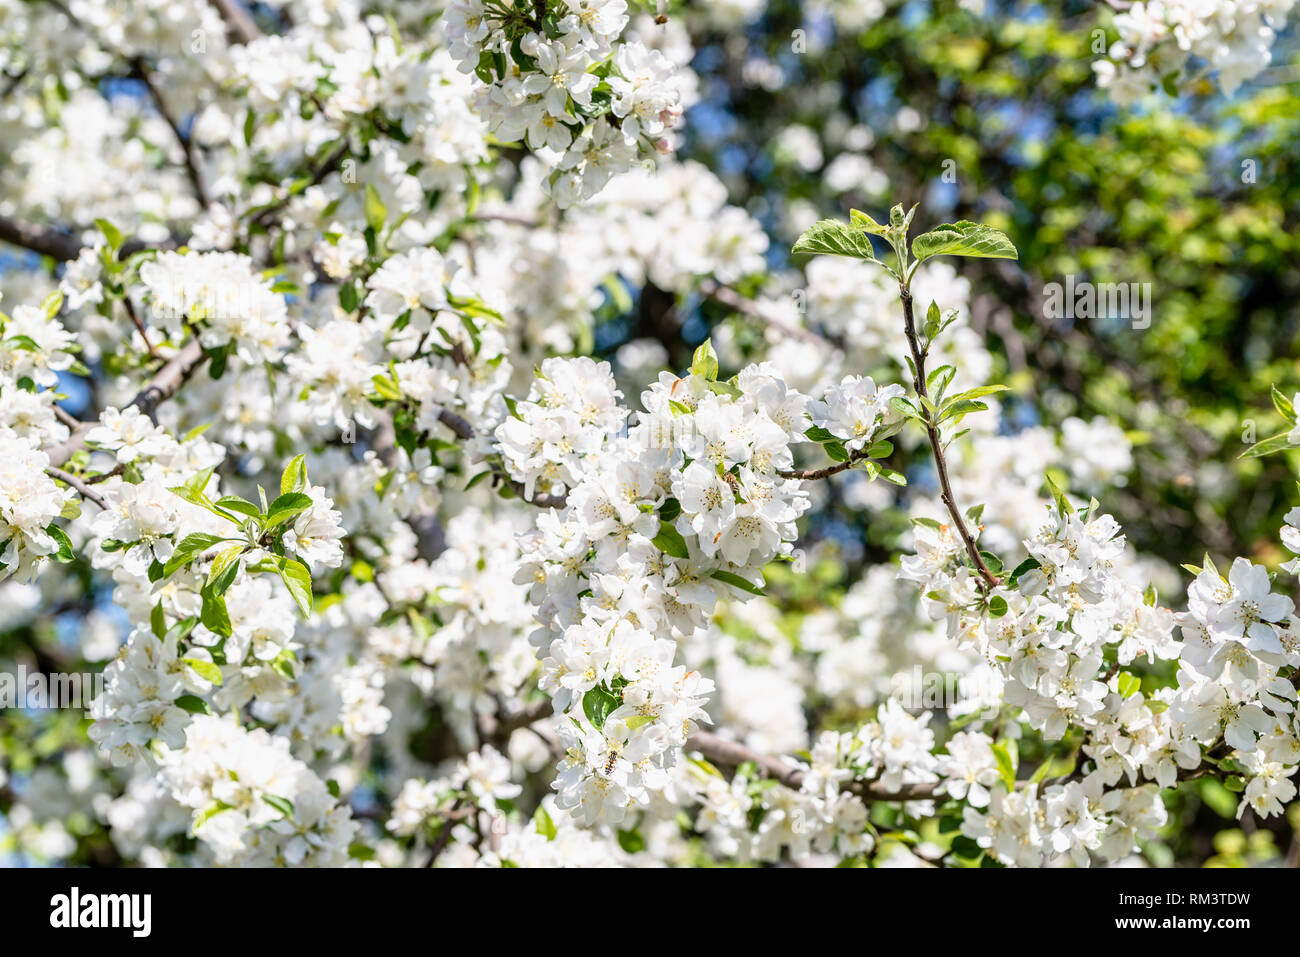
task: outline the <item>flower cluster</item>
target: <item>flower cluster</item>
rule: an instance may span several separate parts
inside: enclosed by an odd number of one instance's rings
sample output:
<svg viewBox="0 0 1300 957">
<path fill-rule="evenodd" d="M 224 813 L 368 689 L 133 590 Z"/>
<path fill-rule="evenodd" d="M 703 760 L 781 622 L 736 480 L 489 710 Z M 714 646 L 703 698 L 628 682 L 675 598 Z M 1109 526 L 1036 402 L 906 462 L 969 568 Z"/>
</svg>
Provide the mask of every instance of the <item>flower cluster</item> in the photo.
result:
<svg viewBox="0 0 1300 957">
<path fill-rule="evenodd" d="M 727 383 L 716 380 L 717 359 L 706 344 L 684 378 L 665 373 L 641 398 L 645 409 L 625 435 L 615 434 L 625 417 L 607 365 L 584 360 L 547 360 L 531 394 L 497 432 L 510 472 L 530 490 L 542 479 L 548 490 L 567 493 L 564 511 L 543 516 L 527 542 L 518 581 L 529 583 L 543 628 L 533 637 L 544 658 L 542 685 L 566 719 L 556 727 L 568 749 L 557 784 L 559 805 L 588 821 L 621 821 L 629 808 L 643 806 L 672 780 L 666 773 L 698 720 L 713 682 L 674 663 L 676 642 L 704 628 L 720 596 L 760 593 L 764 564 L 790 553 L 797 519 L 810 505 L 801 481 L 783 476 L 793 463 L 792 443 L 808 441 L 810 402 L 762 365 L 748 367 Z M 890 413 L 878 405 L 866 409 L 862 384 L 854 380 L 832 389 L 816 408 L 852 410 L 848 436 L 869 444 L 885 432 Z"/>
<path fill-rule="evenodd" d="M 161 760 L 163 777 L 176 801 L 193 810 L 193 833 L 209 847 L 217 864 L 248 866 L 341 866 L 349 862 L 349 846 L 359 827 L 346 807 L 339 804 L 326 785 L 310 768 L 290 755 L 288 741 L 259 729 L 250 731 L 235 722 L 216 717 L 198 717 L 185 732 L 183 746 L 166 752 Z"/>
<path fill-rule="evenodd" d="M 1229 95 L 1268 66 L 1277 31 L 1283 28 L 1295 0 L 1149 0 L 1135 3 L 1113 18 L 1120 39 L 1109 47 L 1106 58 L 1093 62 L 1099 85 L 1108 90 L 1117 103 L 1130 104 L 1174 77 L 1175 85 L 1192 79 L 1188 74 L 1189 61 L 1201 62 L 1217 74 L 1219 86 Z"/>
<path fill-rule="evenodd" d="M 1208 761 L 1240 783 L 1242 803 L 1266 817 L 1296 794 L 1291 778 L 1300 763 L 1300 742 L 1295 724 L 1296 689 L 1279 671 L 1300 664 L 1300 645 L 1291 629 L 1292 601 L 1273 592 L 1266 570 L 1238 557 L 1226 579 L 1209 563 L 1189 587 L 1188 611 L 1177 616 L 1156 604 L 1153 590 L 1143 594 L 1124 574 L 1124 541 L 1114 520 L 1097 512 L 1096 502 L 1076 511 L 1061 497 L 1038 533 L 1024 543 L 1029 556 L 1007 582 L 986 590 L 966 563 L 948 527 L 917 527 L 917 556 L 904 560 L 903 575 L 920 583 L 933 616 L 947 619 L 950 637 L 978 649 L 1002 677 L 1002 701 L 1022 709 L 1025 720 L 1048 741 L 1061 739 L 1070 727 L 1085 732 L 1078 759 L 1091 761 L 1091 769 L 1074 780 L 1030 791 L 996 792 L 987 811 L 967 809 L 963 832 L 1007 863 L 1042 864 L 1044 847 L 1085 864 L 1091 852 L 1109 860 L 1124 856 L 1165 819 L 1157 792 Z M 1177 660 L 1177 686 L 1143 694 L 1140 680 L 1123 669 L 1139 661 Z M 1183 642 L 1173 639 L 1174 624 L 1181 626 Z"/>
<path fill-rule="evenodd" d="M 50 460 L 46 453 L 34 447 L 32 440 L 18 437 L 8 426 L 0 426 L 0 581 L 14 575 L 18 581 L 32 581 L 38 573 L 43 560 L 60 551 L 61 541 L 67 540 L 53 520 L 67 516 L 69 509 L 77 509 L 75 493 L 68 489 L 60 489 L 45 472 Z"/>
<path fill-rule="evenodd" d="M 587 468 L 586 462 L 605 450 L 605 442 L 621 431 L 628 412 L 617 403 L 621 397 L 607 364 L 584 356 L 573 360 L 549 359 L 543 362 L 526 401 L 516 404 L 516 413 L 495 431 L 511 475 L 523 483 L 526 497 L 532 498 L 536 491 L 561 494 L 577 484 Z"/>
<path fill-rule="evenodd" d="M 568 206 L 597 194 L 613 176 L 628 169 L 641 154 L 668 153 L 672 147 L 665 135 L 681 115 L 673 64 L 661 53 L 633 39 L 619 42 L 628 18 L 625 0 L 549 0 L 545 3 L 492 4 L 483 0 L 454 0 L 448 8 L 446 25 L 451 53 L 464 73 L 474 73 L 483 83 L 475 105 L 493 133 L 502 141 L 521 141 L 546 156 L 552 169 L 546 188 L 559 206 Z"/>
<path fill-rule="evenodd" d="M 249 257 L 232 253 L 164 252 L 140 266 L 140 279 L 147 293 L 150 317 L 174 339 L 179 340 L 187 323 L 200 329 L 199 339 L 206 349 L 218 349 L 233 344 L 243 362 L 255 363 L 278 356 L 288 344 L 289 330 L 284 297 L 273 291 L 271 282 L 255 274 Z"/>
</svg>

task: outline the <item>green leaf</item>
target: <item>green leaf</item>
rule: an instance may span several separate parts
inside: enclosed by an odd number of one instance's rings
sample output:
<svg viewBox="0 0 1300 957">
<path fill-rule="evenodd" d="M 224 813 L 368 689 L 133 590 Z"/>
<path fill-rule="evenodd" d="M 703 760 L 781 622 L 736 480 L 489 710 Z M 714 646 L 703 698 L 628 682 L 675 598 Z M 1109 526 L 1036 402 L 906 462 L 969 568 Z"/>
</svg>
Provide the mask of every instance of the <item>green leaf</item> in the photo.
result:
<svg viewBox="0 0 1300 957">
<path fill-rule="evenodd" d="M 229 539 L 205 533 L 193 533 L 188 535 L 176 546 L 172 555 L 164 565 L 164 574 L 169 577 L 175 570 L 188 565 L 197 558 L 201 553 L 214 546 Z"/>
<path fill-rule="evenodd" d="M 47 295 L 43 300 L 40 307 L 46 317 L 51 319 L 59 313 L 63 303 L 63 295 L 61 291 L 57 289 Z"/>
<path fill-rule="evenodd" d="M 214 801 L 203 810 L 195 814 L 192 824 L 192 831 L 197 832 L 200 827 L 210 819 L 223 811 L 231 809 L 231 806 L 220 801 Z"/>
<path fill-rule="evenodd" d="M 95 218 L 94 223 L 104 236 L 109 250 L 114 253 L 119 249 L 122 243 L 123 239 L 121 232 L 111 223 L 105 219 L 101 218 Z"/>
<path fill-rule="evenodd" d="M 543 806 L 539 804 L 535 812 L 533 817 L 535 829 L 537 833 L 543 836 L 549 841 L 554 840 L 557 834 L 557 829 L 552 819 L 549 814 Z"/>
<path fill-rule="evenodd" d="M 654 717 L 647 715 L 633 715 L 625 722 L 629 732 L 654 721 Z"/>
<path fill-rule="evenodd" d="M 616 695 L 601 686 L 597 686 L 587 691 L 583 698 L 583 710 L 589 721 L 598 729 L 603 729 L 608 716 L 622 703 L 620 695 Z"/>
<path fill-rule="evenodd" d="M 208 704 L 203 699 L 191 694 L 184 694 L 175 699 L 173 703 L 188 713 L 195 714 L 211 714 Z"/>
<path fill-rule="evenodd" d="M 999 618 L 1005 615 L 1008 609 L 1007 601 L 1001 596 L 995 595 L 989 602 L 989 613 L 991 617 Z"/>
<path fill-rule="evenodd" d="M 868 214 L 856 209 L 850 209 L 850 225 L 855 228 L 876 235 L 884 236 L 888 230 L 888 227 L 877 222 Z"/>
<path fill-rule="evenodd" d="M 1221 817 L 1230 820 L 1235 818 L 1238 801 L 1228 789 L 1218 781 L 1209 777 L 1200 779 L 1198 790 L 1203 801 L 1217 814 Z"/>
<path fill-rule="evenodd" d="M 380 398 L 390 401 L 401 401 L 402 395 L 399 385 L 389 375 L 377 374 L 372 377 L 372 384 Z"/>
<path fill-rule="evenodd" d="M 1291 401 L 1273 385 L 1271 388 L 1271 396 L 1274 404 L 1280 415 L 1291 425 L 1295 425 L 1297 420 L 1296 412 Z"/>
<path fill-rule="evenodd" d="M 995 228 L 966 221 L 960 221 L 956 223 L 942 225 L 931 231 L 916 237 L 912 244 L 912 252 L 918 263 L 939 255 L 954 255 L 975 258 L 993 258 L 1018 259 L 1018 254 L 1013 243 L 1005 234 Z"/>
<path fill-rule="evenodd" d="M 617 839 L 620 846 L 624 851 L 630 854 L 634 854 L 644 850 L 646 845 L 644 839 L 637 829 L 628 830 L 619 829 L 617 833 Z"/>
<path fill-rule="evenodd" d="M 1008 580 L 1008 587 L 1015 587 L 1021 576 L 1034 569 L 1041 567 L 1037 559 L 1029 557 L 1016 566 Z"/>
<path fill-rule="evenodd" d="M 308 616 L 312 610 L 313 602 L 312 583 L 310 573 L 306 565 L 298 560 L 286 558 L 278 558 L 279 573 L 290 594 L 294 599 L 304 616 Z"/>
<path fill-rule="evenodd" d="M 202 623 L 214 633 L 222 637 L 231 637 L 232 629 L 224 598 L 219 594 L 215 594 L 205 587 L 200 592 L 202 602 L 200 616 Z"/>
<path fill-rule="evenodd" d="M 954 403 L 959 401 L 972 400 L 1009 390 L 1009 387 L 1001 384 L 994 384 L 977 387 L 963 392 L 957 395 L 950 397 L 949 401 Z"/>
<path fill-rule="evenodd" d="M 213 684 L 218 686 L 222 685 L 222 676 L 220 668 L 214 663 L 204 659 L 187 657 L 180 660 L 198 675 Z"/>
<path fill-rule="evenodd" d="M 932 300 L 927 310 L 922 332 L 927 341 L 931 341 L 938 335 L 942 328 L 942 320 L 940 310 L 936 302 Z"/>
<path fill-rule="evenodd" d="M 28 335 L 20 334 L 5 338 L 1 344 L 6 348 L 15 351 L 37 352 L 42 351 L 40 345 Z"/>
<path fill-rule="evenodd" d="M 306 484 L 305 455 L 297 455 L 286 466 L 282 473 L 280 489 L 282 495 L 291 492 L 301 490 Z"/>
<path fill-rule="evenodd" d="M 665 521 L 661 521 L 659 533 L 655 536 L 652 542 L 659 550 L 675 558 L 684 559 L 689 559 L 689 552 L 686 542 L 674 526 Z"/>
<path fill-rule="evenodd" d="M 388 215 L 387 209 L 379 193 L 371 183 L 365 184 L 364 209 L 365 221 L 377 236 L 382 230 Z"/>
<path fill-rule="evenodd" d="M 1252 446 L 1238 457 L 1243 458 L 1251 458 L 1260 457 L 1289 449 L 1293 447 L 1289 439 L 1289 433 L 1282 433 L 1261 441 Z"/>
<path fill-rule="evenodd" d="M 340 285 L 338 293 L 340 307 L 346 312 L 351 313 L 356 310 L 361 300 L 361 294 L 356 281 L 348 281 Z"/>
<path fill-rule="evenodd" d="M 737 574 L 725 570 L 719 569 L 711 572 L 711 577 L 753 595 L 762 597 L 766 594 L 762 589 Z"/>
<path fill-rule="evenodd" d="M 161 600 L 151 609 L 150 622 L 151 632 L 160 639 L 165 637 L 167 631 L 165 614 L 162 605 Z"/>
<path fill-rule="evenodd" d="M 993 743 L 993 749 L 999 773 L 1009 792 L 1015 790 L 1016 774 L 1016 756 L 1012 754 L 1007 739 Z"/>
<path fill-rule="evenodd" d="M 233 583 L 240 569 L 239 558 L 244 550 L 244 544 L 237 544 L 225 549 L 216 556 L 211 564 L 206 582 L 206 586 L 216 595 L 223 595 Z"/>
<path fill-rule="evenodd" d="M 239 513 L 252 518 L 261 518 L 262 513 L 257 506 L 239 496 L 227 495 L 216 500 L 213 504 L 220 508 Z"/>
<path fill-rule="evenodd" d="M 711 343 L 711 339 L 707 339 L 694 352 L 692 363 L 689 370 L 691 374 L 700 376 L 711 382 L 717 380 L 718 370 L 718 359 Z"/>
<path fill-rule="evenodd" d="M 276 795 L 267 794 L 263 794 L 262 797 L 265 802 L 279 811 L 287 818 L 292 818 L 294 814 L 294 805 L 290 800 Z"/>
<path fill-rule="evenodd" d="M 58 526 L 52 523 L 44 529 L 57 543 L 57 551 L 51 556 L 56 562 L 63 563 L 71 562 L 76 557 L 71 541 L 64 531 Z"/>
<path fill-rule="evenodd" d="M 801 235 L 794 245 L 792 251 L 798 253 L 844 256 L 865 261 L 878 262 L 868 234 L 861 228 L 855 228 L 836 220 L 822 220 L 812 226 Z"/>
<path fill-rule="evenodd" d="M 174 624 L 167 630 L 166 635 L 160 637 L 174 637 L 178 643 L 187 639 L 190 634 L 199 622 L 198 616 L 191 616 Z"/>
<path fill-rule="evenodd" d="M 951 421 L 955 424 L 967 415 L 973 412 L 987 410 L 988 406 L 982 402 L 975 400 L 958 399 L 954 398 L 949 400 L 939 418 L 939 422 Z"/>
<path fill-rule="evenodd" d="M 301 492 L 289 492 L 281 495 L 271 502 L 268 508 L 266 523 L 266 528 L 271 529 L 293 518 L 310 507 L 314 503 L 309 495 Z"/>
<path fill-rule="evenodd" d="M 1138 676 L 1125 672 L 1120 672 L 1118 676 L 1118 688 L 1121 698 L 1127 698 L 1138 692 L 1141 686 L 1141 680 Z"/>
<path fill-rule="evenodd" d="M 943 365 L 932 371 L 927 378 L 926 385 L 928 390 L 935 395 L 936 400 L 940 399 L 956 373 L 956 368 L 951 365 Z"/>
<path fill-rule="evenodd" d="M 1073 509 L 1064 493 L 1054 480 L 1051 475 L 1045 475 L 1045 482 L 1053 499 L 1055 502 L 1059 511 L 1062 515 L 1073 514 Z"/>
<path fill-rule="evenodd" d="M 890 405 L 893 411 L 906 418 L 920 421 L 924 421 L 915 406 L 910 400 L 899 396 L 896 396 L 890 399 Z"/>
</svg>

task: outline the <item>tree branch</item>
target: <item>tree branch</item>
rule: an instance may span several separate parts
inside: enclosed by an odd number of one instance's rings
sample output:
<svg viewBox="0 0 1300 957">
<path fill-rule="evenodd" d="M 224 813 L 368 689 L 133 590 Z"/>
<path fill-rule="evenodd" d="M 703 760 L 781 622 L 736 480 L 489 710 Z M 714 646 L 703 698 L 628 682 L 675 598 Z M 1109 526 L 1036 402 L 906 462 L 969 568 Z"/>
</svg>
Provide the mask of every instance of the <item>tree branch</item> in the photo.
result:
<svg viewBox="0 0 1300 957">
<path fill-rule="evenodd" d="M 783 320 L 769 314 L 731 288 L 706 278 L 699 286 L 701 294 L 744 315 L 754 318 L 791 338 L 828 346 L 836 346 L 834 342 L 808 329 L 791 325 Z"/>
<path fill-rule="evenodd" d="M 833 465 L 818 469 L 803 469 L 777 470 L 778 474 L 784 478 L 790 479 L 819 480 L 827 478 L 849 469 L 859 462 L 867 458 L 867 448 L 865 447 L 850 454 L 849 458 Z"/>
<path fill-rule="evenodd" d="M 698 731 L 687 740 L 686 747 L 699 752 L 715 764 L 733 768 L 751 761 L 767 776 L 794 790 L 800 790 L 804 776 L 804 770 L 775 758 L 760 754 L 736 742 L 722 738 L 712 732 Z M 928 800 L 936 797 L 936 784 L 906 785 L 897 790 L 890 790 L 873 781 L 855 780 L 844 783 L 842 789 L 869 802 Z"/>
<path fill-rule="evenodd" d="M 963 542 L 970 560 L 989 588 L 999 585 L 1001 580 L 989 570 L 981 555 L 974 539 L 967 527 L 952 493 L 942 441 L 937 425 L 931 421 L 931 416 L 926 414 L 925 426 L 938 476 L 942 499 Z M 904 312 L 905 332 L 912 358 L 914 375 L 913 384 L 918 398 L 928 399 L 925 368 L 926 351 L 921 348 L 916 332 L 911 294 L 906 282 L 900 282 L 900 294 Z M 923 405 L 920 412 L 927 413 Z"/>
<path fill-rule="evenodd" d="M 262 33 L 249 13 L 238 0 L 209 0 L 212 6 L 218 11 L 226 25 L 229 33 L 233 38 L 246 45 L 261 37 Z"/>
<path fill-rule="evenodd" d="M 132 75 L 144 84 L 156 109 L 170 128 L 182 152 L 187 175 L 201 206 L 206 209 L 210 201 L 200 173 L 198 159 L 190 138 L 183 133 L 177 120 L 167 105 L 153 78 L 152 71 L 141 57 L 136 57 L 131 60 Z"/>
<path fill-rule="evenodd" d="M 542 508 L 563 508 L 566 502 L 567 495 L 547 493 L 535 493 L 530 499 L 526 494 L 524 485 L 510 476 L 499 463 L 491 463 L 489 467 L 498 481 L 503 482 L 517 494 L 522 500 L 531 505 Z M 472 425 L 462 417 L 446 409 L 439 411 L 439 420 L 464 441 L 472 440 L 477 434 Z"/>
<path fill-rule="evenodd" d="M 45 471 L 53 478 L 64 483 L 75 490 L 85 499 L 93 503 L 103 510 L 108 510 L 108 505 L 106 501 L 100 494 L 90 487 L 78 477 L 59 468 L 52 466 Z"/>
<path fill-rule="evenodd" d="M 732 769 L 742 764 L 752 762 L 767 776 L 794 790 L 800 789 L 805 771 L 798 767 L 776 758 L 760 754 L 740 744 L 708 731 L 698 731 L 686 741 L 685 749 L 699 752 L 713 764 Z M 908 785 L 896 790 L 886 789 L 876 782 L 860 780 L 845 783 L 842 789 L 869 801 L 885 802 L 892 801 L 929 800 L 936 797 L 935 784 Z M 504 745 L 513 731 L 529 726 L 554 713 L 552 701 L 548 699 L 537 703 L 515 714 L 503 717 L 492 732 L 493 740 Z"/>
<path fill-rule="evenodd" d="M 0 240 L 61 262 L 68 262 L 76 259 L 86 244 L 70 233 L 51 227 L 44 227 L 0 215 Z M 137 238 L 132 238 L 123 243 L 118 252 L 118 258 L 123 259 L 150 246 Z M 167 248 L 182 245 L 184 240 L 174 238 L 156 248 Z"/>
<path fill-rule="evenodd" d="M 29 250 L 43 256 L 47 256 L 61 262 L 65 262 L 75 260 L 84 244 L 78 239 L 68 233 L 23 222 L 0 216 L 0 240 Z"/>
<path fill-rule="evenodd" d="M 162 367 L 128 405 L 139 409 L 155 420 L 157 406 L 174 395 L 181 386 L 201 363 L 204 357 L 198 338 L 192 338 L 170 359 Z M 60 467 L 84 445 L 86 433 L 93 427 L 93 423 L 81 423 L 66 441 L 48 450 L 51 467 Z"/>
</svg>

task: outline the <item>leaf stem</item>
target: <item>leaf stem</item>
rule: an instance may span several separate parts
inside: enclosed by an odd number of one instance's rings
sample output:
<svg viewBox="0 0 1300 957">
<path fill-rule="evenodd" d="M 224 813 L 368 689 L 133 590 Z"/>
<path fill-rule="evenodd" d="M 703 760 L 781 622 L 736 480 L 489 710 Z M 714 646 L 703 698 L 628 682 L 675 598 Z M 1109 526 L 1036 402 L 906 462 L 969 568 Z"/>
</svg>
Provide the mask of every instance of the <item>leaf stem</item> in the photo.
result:
<svg viewBox="0 0 1300 957">
<path fill-rule="evenodd" d="M 964 544 L 970 560 L 988 587 L 995 587 L 1002 581 L 989 570 L 979 551 L 974 538 L 967 527 L 952 493 L 944 450 L 938 427 L 932 415 L 926 413 L 925 426 L 940 485 L 941 497 Z M 913 363 L 913 387 L 919 399 L 928 399 L 926 384 L 925 360 L 929 349 L 922 349 L 916 332 L 912 298 L 907 284 L 901 281 L 899 286 L 904 315 L 905 331 Z"/>
</svg>

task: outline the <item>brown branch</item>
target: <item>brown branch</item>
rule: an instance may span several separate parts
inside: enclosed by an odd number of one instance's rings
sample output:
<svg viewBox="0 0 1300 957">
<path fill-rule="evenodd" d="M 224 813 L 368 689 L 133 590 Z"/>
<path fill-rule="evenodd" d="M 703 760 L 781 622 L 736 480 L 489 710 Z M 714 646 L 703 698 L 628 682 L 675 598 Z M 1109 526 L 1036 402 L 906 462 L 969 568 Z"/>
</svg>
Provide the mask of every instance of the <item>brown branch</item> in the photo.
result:
<svg viewBox="0 0 1300 957">
<path fill-rule="evenodd" d="M 800 789 L 805 771 L 780 759 L 761 754 L 742 745 L 711 732 L 700 730 L 687 739 L 686 749 L 699 752 L 713 764 L 730 769 L 752 762 L 767 776 L 794 790 Z M 907 785 L 897 790 L 886 789 L 876 782 L 856 780 L 845 784 L 843 789 L 868 801 L 897 801 L 928 800 L 937 797 L 934 784 Z M 505 743 L 511 732 L 531 725 L 554 713 L 552 701 L 548 699 L 530 706 L 515 714 L 503 717 L 493 731 L 494 741 Z"/>
<path fill-rule="evenodd" d="M 209 206 L 210 201 L 199 170 L 199 161 L 192 141 L 182 131 L 176 118 L 168 106 L 156 84 L 151 70 L 141 57 L 136 57 L 131 60 L 132 76 L 141 81 L 146 88 L 156 109 L 171 130 L 175 139 L 182 151 L 186 172 L 200 205 L 205 209 Z"/>
<path fill-rule="evenodd" d="M 249 13 L 238 0 L 208 0 L 221 16 L 231 37 L 246 45 L 261 37 L 262 33 Z"/>
<path fill-rule="evenodd" d="M 489 467 L 498 482 L 503 482 L 524 501 L 531 505 L 541 508 L 563 508 L 567 498 L 565 494 L 535 493 L 530 499 L 526 494 L 526 490 L 523 484 L 510 476 L 499 463 L 491 463 Z M 477 434 L 472 425 L 462 417 L 446 409 L 439 411 L 439 421 L 449 428 L 461 439 L 465 441 L 472 440 Z"/>
<path fill-rule="evenodd" d="M 467 815 L 460 814 L 466 797 L 462 796 L 457 798 L 450 811 L 441 814 L 444 818 L 444 823 L 437 837 L 431 847 L 431 856 L 425 866 L 431 868 L 435 865 L 437 859 L 450 842 L 454 822 Z M 474 812 L 478 808 L 471 808 L 470 813 Z"/>
<path fill-rule="evenodd" d="M 981 555 L 974 539 L 966 525 L 952 493 L 944 450 L 938 427 L 922 404 L 921 413 L 925 415 L 925 426 L 938 476 L 942 499 L 963 542 L 971 562 L 989 587 L 995 587 L 1002 581 L 989 570 Z M 904 312 L 905 332 L 913 363 L 913 385 L 918 398 L 925 400 L 929 399 L 926 385 L 925 362 L 927 351 L 921 348 L 916 332 L 911 294 L 906 283 L 900 281 L 900 294 Z"/>
<path fill-rule="evenodd" d="M 74 261 L 86 245 L 73 234 L 53 227 L 44 227 L 0 215 L 0 240 L 61 262 Z M 118 252 L 118 258 L 123 259 L 134 253 L 150 247 L 141 240 L 133 238 L 123 243 Z M 154 248 L 170 248 L 183 245 L 184 239 L 173 238 Z"/>
<path fill-rule="evenodd" d="M 127 313 L 133 324 L 141 336 L 149 354 L 153 357 L 157 358 L 157 353 L 148 336 L 145 327 L 138 315 L 129 295 L 124 295 L 122 301 L 125 307 Z"/>
<path fill-rule="evenodd" d="M 62 262 L 68 262 L 76 259 L 84 245 L 80 240 L 69 234 L 58 230 L 47 228 L 0 216 L 0 239 L 9 243 Z"/>
<path fill-rule="evenodd" d="M 742 314 L 758 320 L 788 337 L 830 346 L 837 345 L 828 339 L 808 329 L 791 325 L 783 320 L 769 314 L 731 288 L 709 279 L 702 282 L 699 288 L 702 295 Z"/>
<path fill-rule="evenodd" d="M 790 479 L 819 480 L 827 478 L 849 469 L 859 462 L 867 458 L 867 448 L 865 447 L 850 454 L 849 458 L 833 465 L 818 469 L 803 469 L 777 470 L 778 474 L 784 478 Z"/>
<path fill-rule="evenodd" d="M 108 510 L 108 505 L 106 501 L 100 494 L 90 487 L 78 477 L 59 468 L 52 466 L 46 469 L 47 474 L 74 489 L 85 499 L 93 503 L 103 510 Z"/>
<path fill-rule="evenodd" d="M 722 738 L 712 732 L 698 731 L 686 741 L 686 748 L 700 752 L 714 764 L 733 769 L 742 764 L 752 762 L 767 776 L 794 790 L 800 790 L 805 774 L 804 770 L 775 758 L 759 754 L 739 743 Z M 842 789 L 869 802 L 931 800 L 937 796 L 936 787 L 934 783 L 906 785 L 897 790 L 887 789 L 875 781 L 855 780 L 844 783 Z"/>
<path fill-rule="evenodd" d="M 180 387 L 201 363 L 204 357 L 198 338 L 193 338 L 164 365 L 126 407 L 136 407 L 155 420 L 157 406 L 173 396 Z M 50 464 L 55 467 L 61 466 L 84 445 L 86 433 L 93 427 L 93 423 L 81 423 L 66 441 L 48 450 Z"/>
<path fill-rule="evenodd" d="M 346 133 L 339 145 L 311 175 L 311 185 L 319 185 L 325 177 L 339 168 L 349 149 Z M 288 205 L 294 194 L 287 189 L 283 196 L 258 210 L 249 221 L 250 226 L 266 226 L 273 216 Z"/>
</svg>

